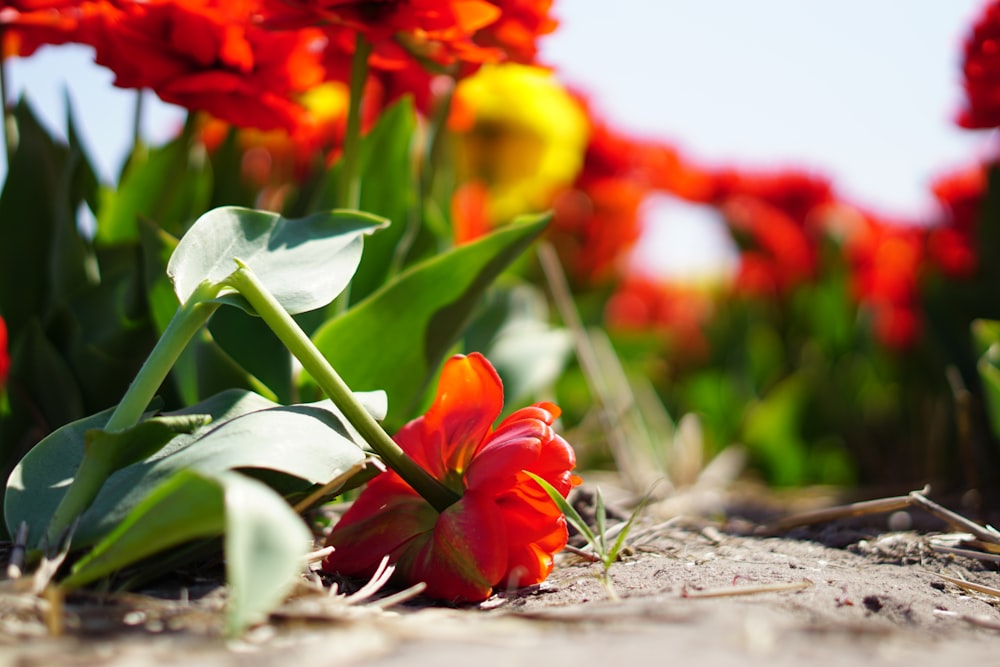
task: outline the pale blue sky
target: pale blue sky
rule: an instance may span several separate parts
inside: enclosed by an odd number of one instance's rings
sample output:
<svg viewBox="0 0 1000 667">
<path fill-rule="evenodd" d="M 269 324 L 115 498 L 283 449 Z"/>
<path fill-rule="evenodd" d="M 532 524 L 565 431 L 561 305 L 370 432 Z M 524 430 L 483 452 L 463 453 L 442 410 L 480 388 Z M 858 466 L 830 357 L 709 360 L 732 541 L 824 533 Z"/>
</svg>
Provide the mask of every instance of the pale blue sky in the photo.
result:
<svg viewBox="0 0 1000 667">
<path fill-rule="evenodd" d="M 932 204 L 926 187 L 934 174 L 969 162 L 984 151 L 988 135 L 959 130 L 950 122 L 961 100 L 958 70 L 961 41 L 983 2 L 978 0 L 731 0 L 555 0 L 562 27 L 543 42 L 543 55 L 570 83 L 590 93 L 598 109 L 623 129 L 677 143 L 688 155 L 710 162 L 762 167 L 803 166 L 831 176 L 840 192 L 851 200 L 889 215 L 919 218 Z M 68 86 L 84 133 L 105 177 L 115 173 L 128 145 L 134 92 L 111 88 L 111 74 L 91 64 L 91 52 L 78 46 L 49 47 L 11 67 L 12 89 L 24 89 L 52 128 L 63 128 L 63 90 Z M 684 226 L 685 244 L 670 240 L 684 220 L 700 214 L 673 208 L 655 214 L 659 236 L 654 261 L 681 262 L 689 258 L 688 245 L 714 244 Z M 180 113 L 164 105 L 150 103 L 143 129 L 153 140 L 170 135 L 180 122 Z"/>
</svg>

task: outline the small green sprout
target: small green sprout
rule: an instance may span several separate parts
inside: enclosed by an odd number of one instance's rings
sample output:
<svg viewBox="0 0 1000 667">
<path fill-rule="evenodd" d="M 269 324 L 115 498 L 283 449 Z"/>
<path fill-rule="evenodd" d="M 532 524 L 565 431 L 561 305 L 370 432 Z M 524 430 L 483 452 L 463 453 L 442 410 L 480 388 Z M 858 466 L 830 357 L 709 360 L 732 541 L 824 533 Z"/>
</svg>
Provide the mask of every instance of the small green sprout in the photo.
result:
<svg viewBox="0 0 1000 667">
<path fill-rule="evenodd" d="M 598 487 L 595 491 L 595 514 L 596 532 L 592 529 L 571 504 L 548 482 L 528 471 L 523 471 L 537 482 L 556 504 L 567 520 L 587 541 L 593 550 L 595 562 L 599 562 L 602 568 L 599 578 L 611 599 L 619 599 L 610 578 L 610 566 L 617 561 L 626 539 L 636 519 L 646 504 L 645 498 L 618 531 L 613 542 L 609 543 L 610 535 L 619 526 L 614 526 L 609 531 L 606 526 L 607 518 L 603 497 Z"/>
</svg>

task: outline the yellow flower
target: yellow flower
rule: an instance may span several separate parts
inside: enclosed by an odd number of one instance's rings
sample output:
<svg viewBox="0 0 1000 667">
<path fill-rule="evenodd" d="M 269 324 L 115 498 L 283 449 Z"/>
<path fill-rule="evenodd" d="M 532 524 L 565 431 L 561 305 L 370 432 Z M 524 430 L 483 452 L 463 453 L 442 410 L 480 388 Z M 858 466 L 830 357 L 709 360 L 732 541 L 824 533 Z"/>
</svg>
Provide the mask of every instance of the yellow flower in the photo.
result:
<svg viewBox="0 0 1000 667">
<path fill-rule="evenodd" d="M 582 167 L 589 131 L 589 123 L 582 105 L 564 89 L 549 70 L 516 64 L 486 65 L 476 74 L 460 82 L 456 91 L 457 115 L 466 119 L 467 130 L 459 133 L 457 158 L 460 179 L 465 182 L 478 181 L 486 185 L 490 196 L 489 216 L 494 225 L 502 223 L 521 213 L 541 211 L 550 208 L 555 193 L 571 185 Z"/>
</svg>

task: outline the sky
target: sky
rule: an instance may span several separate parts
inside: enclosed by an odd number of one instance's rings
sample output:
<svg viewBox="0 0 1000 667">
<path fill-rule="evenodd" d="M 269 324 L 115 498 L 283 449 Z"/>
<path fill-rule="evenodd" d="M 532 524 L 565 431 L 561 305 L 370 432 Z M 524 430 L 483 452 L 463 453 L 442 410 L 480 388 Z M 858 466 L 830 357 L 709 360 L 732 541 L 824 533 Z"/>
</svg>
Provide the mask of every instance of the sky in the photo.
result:
<svg viewBox="0 0 1000 667">
<path fill-rule="evenodd" d="M 761 168 L 802 167 L 828 176 L 844 198 L 892 218 L 919 219 L 934 205 L 927 187 L 934 175 L 969 163 L 985 152 L 990 135 L 958 129 L 952 121 L 961 101 L 959 70 L 961 44 L 984 0 L 697 0 L 615 0 L 611 12 L 607 0 L 555 0 L 560 29 L 542 41 L 542 57 L 568 83 L 588 94 L 597 110 L 622 131 L 673 143 L 691 158 L 708 163 Z M 14 61 L 9 74 L 13 95 L 26 94 L 52 130 L 63 131 L 67 92 L 99 171 L 109 180 L 117 171 L 129 145 L 135 93 L 111 87 L 112 74 L 94 65 L 88 48 L 68 45 L 44 48 L 30 58 Z M 716 220 L 704 211 L 663 198 L 648 208 L 647 239 L 635 261 L 666 273 L 697 272 L 727 260 L 727 244 Z M 142 132 L 154 142 L 172 135 L 181 122 L 181 112 L 153 99 L 146 106 Z"/>
</svg>

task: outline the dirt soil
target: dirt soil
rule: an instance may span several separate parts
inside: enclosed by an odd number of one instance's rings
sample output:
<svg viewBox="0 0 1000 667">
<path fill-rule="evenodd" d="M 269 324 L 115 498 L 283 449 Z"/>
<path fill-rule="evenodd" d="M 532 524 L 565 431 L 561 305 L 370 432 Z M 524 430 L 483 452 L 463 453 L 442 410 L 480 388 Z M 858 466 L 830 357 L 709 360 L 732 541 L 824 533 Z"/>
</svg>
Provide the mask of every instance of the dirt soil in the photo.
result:
<svg viewBox="0 0 1000 667">
<path fill-rule="evenodd" d="M 7 594 L 0 596 L 0 665 L 161 665 L 180 661 L 195 665 L 247 667 L 275 664 L 476 667 L 534 664 L 615 665 L 655 660 L 657 664 L 820 665 L 887 665 L 998 664 L 1000 653 L 1000 598 L 955 584 L 954 579 L 1000 589 L 997 563 L 941 551 L 946 540 L 935 530 L 888 531 L 913 519 L 898 514 L 835 522 L 774 536 L 755 534 L 753 521 L 647 520 L 633 532 L 628 553 L 610 569 L 617 600 L 598 581 L 599 566 L 564 552 L 552 576 L 541 585 L 492 597 L 481 605 L 462 608 L 433 607 L 418 598 L 396 605 L 388 590 L 362 601 L 323 589 L 315 576 L 271 621 L 238 641 L 224 640 L 219 622 L 223 592 L 208 581 L 171 600 L 139 595 L 106 597 L 94 595 L 64 601 L 64 636 L 53 639 L 41 623 L 61 605 Z"/>
</svg>

